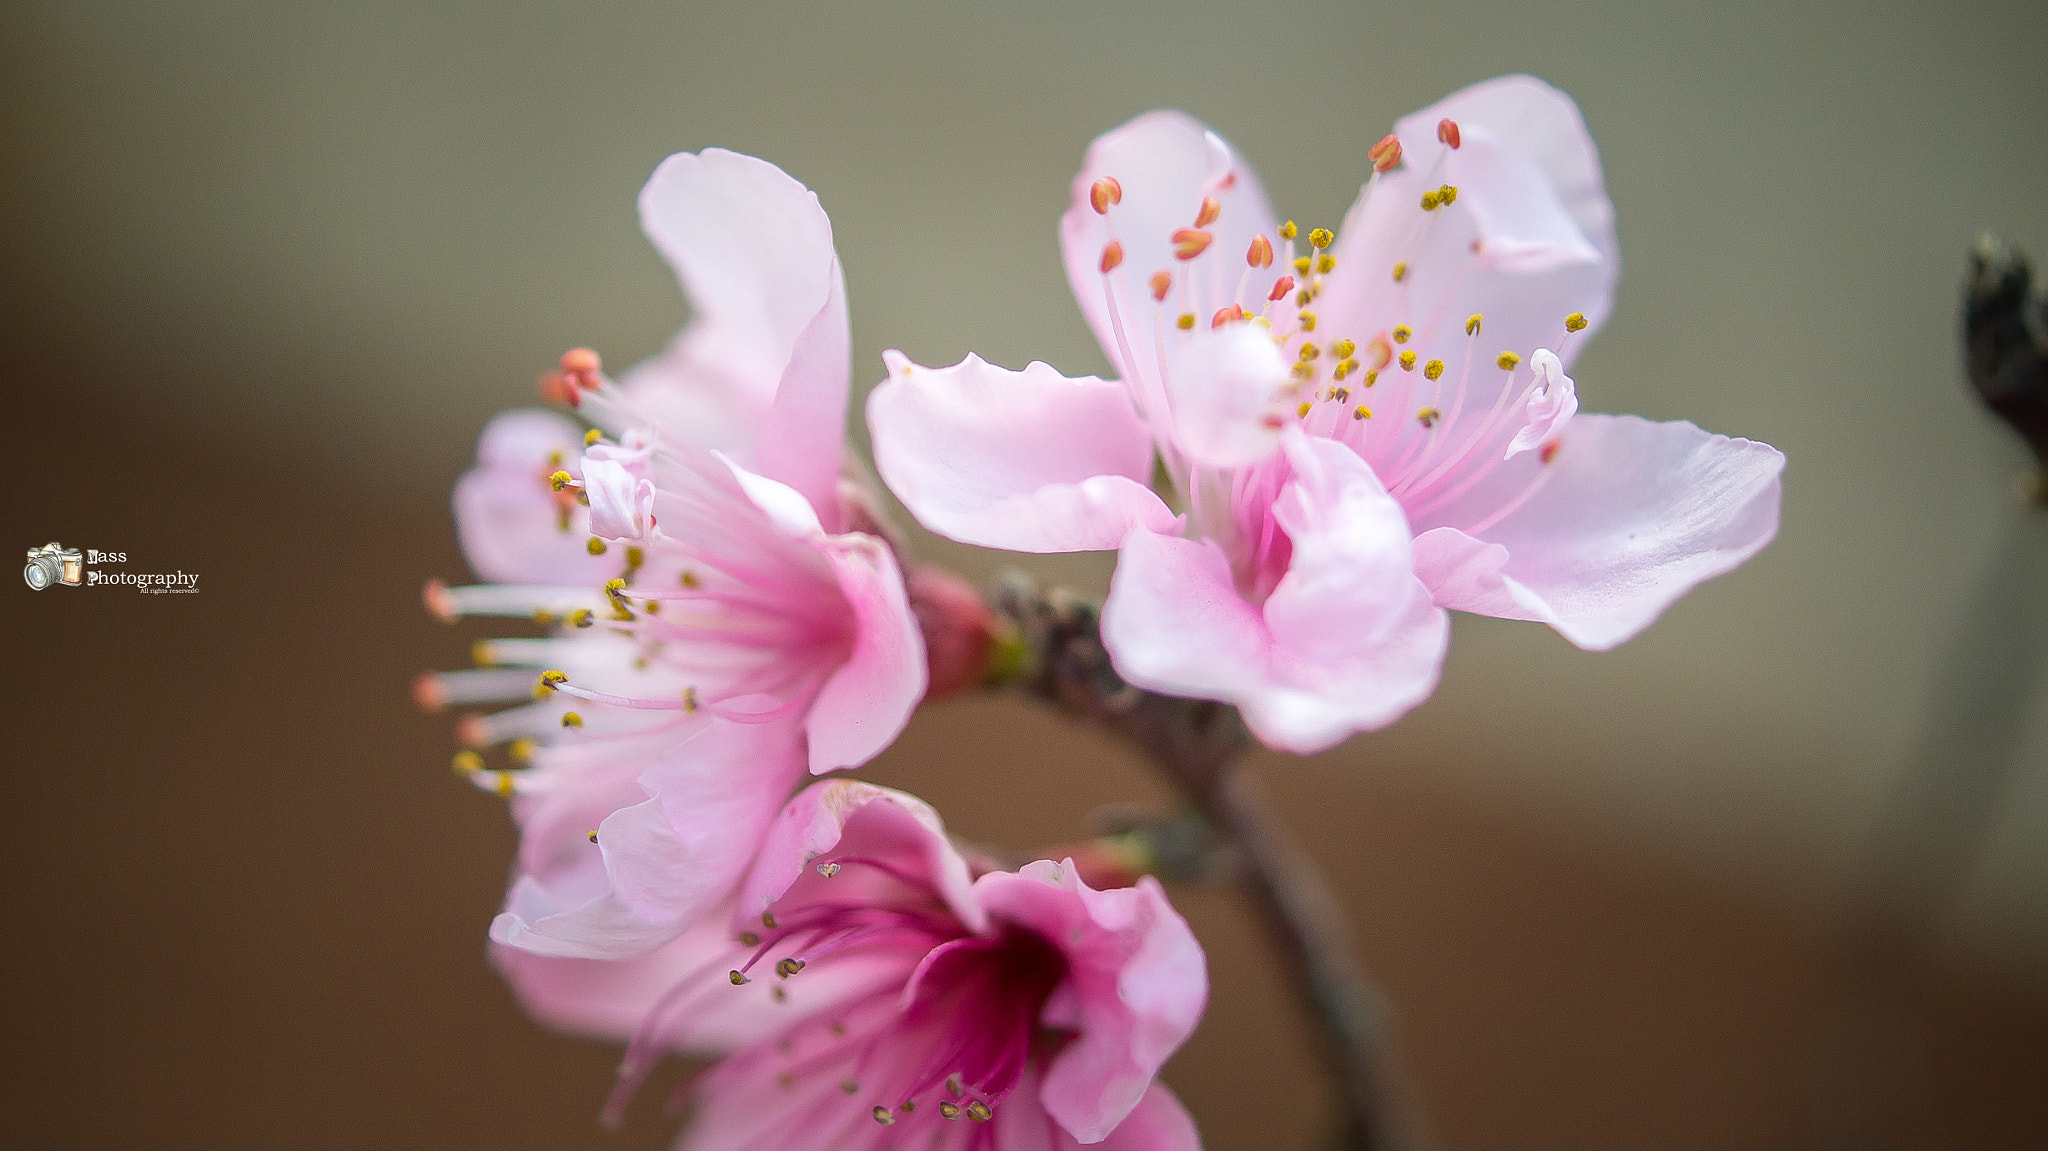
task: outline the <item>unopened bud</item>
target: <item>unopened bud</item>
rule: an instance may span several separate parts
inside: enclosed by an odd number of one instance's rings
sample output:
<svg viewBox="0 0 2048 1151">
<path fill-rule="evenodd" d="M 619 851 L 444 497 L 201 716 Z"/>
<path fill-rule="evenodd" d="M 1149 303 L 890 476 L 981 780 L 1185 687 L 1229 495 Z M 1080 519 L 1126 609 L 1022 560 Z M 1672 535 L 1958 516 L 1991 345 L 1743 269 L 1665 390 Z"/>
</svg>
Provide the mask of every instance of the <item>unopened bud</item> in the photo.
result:
<svg viewBox="0 0 2048 1151">
<path fill-rule="evenodd" d="M 928 674 L 927 699 L 941 698 L 981 685 L 1013 669 L 1021 653 L 1003 648 L 998 634 L 1002 626 L 973 586 L 944 568 L 914 563 L 907 574 L 906 589 L 910 606 L 924 638 Z"/>
</svg>

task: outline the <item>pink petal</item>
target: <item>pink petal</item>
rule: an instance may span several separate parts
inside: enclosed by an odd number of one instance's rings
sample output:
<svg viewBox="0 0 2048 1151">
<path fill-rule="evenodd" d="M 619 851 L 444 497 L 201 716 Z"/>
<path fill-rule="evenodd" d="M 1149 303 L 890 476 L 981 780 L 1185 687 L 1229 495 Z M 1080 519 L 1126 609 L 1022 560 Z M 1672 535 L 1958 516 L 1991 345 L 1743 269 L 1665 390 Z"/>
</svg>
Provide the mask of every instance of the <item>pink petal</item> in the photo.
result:
<svg viewBox="0 0 2048 1151">
<path fill-rule="evenodd" d="M 659 165 L 640 195 L 641 227 L 677 272 L 694 317 L 664 352 L 627 373 L 622 382 L 638 403 L 656 416 L 666 438 L 704 448 L 721 448 L 749 462 L 802 336 L 817 323 L 805 347 L 806 367 L 787 383 L 810 400 L 791 413 L 842 433 L 849 362 L 846 357 L 844 305 L 829 221 L 812 192 L 766 161 L 716 148 L 698 154 L 678 153 Z"/>
<path fill-rule="evenodd" d="M 908 599 L 900 569 L 889 545 L 871 535 L 852 533 L 816 541 L 852 610 L 852 646 L 844 663 L 831 673 L 811 704 L 805 724 L 809 740 L 809 764 L 814 773 L 861 765 L 885 749 L 902 731 L 926 691 L 928 676 L 923 636 Z"/>
<path fill-rule="evenodd" d="M 1470 408 L 1485 411 L 1509 377 L 1491 366 L 1498 352 L 1511 351 L 1526 361 L 1538 347 L 1560 348 L 1566 315 L 1581 311 L 1595 328 L 1610 310 L 1620 255 L 1594 145 L 1570 97 L 1530 77 L 1512 76 L 1480 83 L 1399 122 L 1396 131 L 1404 147 L 1403 164 L 1367 187 L 1346 217 L 1333 252 L 1339 262 L 1321 299 L 1322 330 L 1360 342 L 1403 323 L 1416 333 L 1410 345 L 1422 359 L 1442 358 L 1456 374 L 1468 355 L 1473 357 Z M 1422 194 L 1447 184 L 1457 188 L 1456 201 L 1431 213 L 1421 210 Z M 1436 125 L 1446 116 L 1460 123 L 1461 148 L 1450 151 L 1436 140 Z M 1560 358 L 1568 365 L 1590 333 L 1582 332 L 1561 347 Z M 1465 324 L 1474 313 L 1483 317 L 1477 339 L 1466 336 Z M 1392 275 L 1396 264 L 1405 265 L 1400 283 Z"/>
<path fill-rule="evenodd" d="M 1120 674 L 1135 684 L 1171 694 L 1222 700 L 1239 706 L 1253 732 L 1268 746 L 1305 754 L 1331 746 L 1353 732 L 1385 726 L 1425 699 L 1433 689 L 1448 639 L 1448 621 L 1412 570 L 1405 520 L 1369 468 L 1344 446 L 1295 434 L 1284 438 L 1295 472 L 1273 508 L 1293 542 L 1289 568 L 1261 610 L 1244 601 L 1232 582 L 1228 563 L 1216 545 L 1134 532 L 1122 551 L 1103 614 L 1103 639 Z"/>
<path fill-rule="evenodd" d="M 647 532 L 655 501 L 655 488 L 653 482 L 615 460 L 586 457 L 583 467 L 584 490 L 589 502 L 590 534 L 610 539 L 638 540 Z"/>
<path fill-rule="evenodd" d="M 1155 879 L 1146 876 L 1134 887 L 1097 891 L 1086 886 L 1069 860 L 1064 865 L 1040 860 L 1015 873 L 993 872 L 976 881 L 975 894 L 994 920 L 1023 925 L 1059 947 L 1069 962 L 1068 975 L 1049 1002 L 1045 1024 L 1077 1034 L 1052 1060 L 1038 1094 L 1048 1111 L 1079 1143 L 1099 1143 L 1118 1127 L 1146 1095 L 1160 1067 L 1192 1032 L 1206 1004 L 1208 973 L 1200 946 Z"/>
<path fill-rule="evenodd" d="M 1113 235 L 1124 247 L 1124 261 L 1112 276 L 1125 284 L 1122 296 L 1127 331 L 1144 378 L 1158 380 L 1149 319 L 1130 328 L 1134 318 L 1150 317 L 1152 304 L 1144 284 L 1155 271 L 1170 270 L 1178 277 L 1190 266 L 1174 259 L 1172 233 L 1192 225 L 1205 195 L 1218 200 L 1222 212 L 1206 230 L 1214 237 L 1209 250 L 1196 264 L 1221 261 L 1220 269 L 1232 284 L 1244 269 L 1243 258 L 1254 234 L 1276 235 L 1276 219 L 1254 172 L 1225 142 L 1191 117 L 1176 111 L 1155 111 L 1138 117 L 1094 140 L 1073 185 L 1071 202 L 1061 221 L 1061 241 L 1070 285 L 1102 347 L 1126 380 L 1134 379 L 1133 365 L 1125 365 L 1113 330 L 1100 265 L 1103 248 Z M 1122 201 L 1105 216 L 1095 213 L 1089 201 L 1095 180 L 1114 177 L 1122 187 Z"/>
<path fill-rule="evenodd" d="M 589 536 L 588 511 L 572 503 L 567 530 L 560 527 L 560 507 L 546 479 L 552 460 L 560 460 L 559 468 L 575 470 L 582 450 L 582 436 L 573 423 L 551 412 L 521 409 L 499 415 L 483 430 L 478 449 L 478 466 L 463 475 L 455 487 L 453 502 L 459 540 L 466 559 L 476 574 L 487 581 L 596 587 L 620 571 L 621 555 L 591 556 L 585 546 Z"/>
<path fill-rule="evenodd" d="M 994 1114 L 994 1151 L 1076 1151 L 1084 1145 L 1108 1151 L 1200 1151 L 1201 1141 L 1192 1119 L 1169 1089 L 1155 1081 L 1128 1116 L 1099 1143 L 1083 1144 L 1059 1125 L 1038 1101 L 1039 1069 L 1035 1064 L 1026 1070 L 1015 1091 Z"/>
<path fill-rule="evenodd" d="M 1504 549 L 1506 557 L 1488 574 L 1497 554 L 1456 531 L 1428 532 L 1418 543 L 1418 565 L 1445 607 L 1496 615 L 1544 620 L 1582 648 L 1604 651 L 1632 637 L 1696 584 L 1740 566 L 1772 540 L 1778 524 L 1784 457 L 1770 445 L 1710 434 L 1687 422 L 1654 423 L 1634 416 L 1580 415 L 1565 428 L 1543 486 L 1528 502 L 1482 533 L 1485 544 Z M 1543 469 L 1533 456 L 1521 456 L 1442 516 L 1448 526 L 1500 504 L 1535 479 Z"/>
<path fill-rule="evenodd" d="M 629 958 L 647 953 L 691 926 L 732 893 L 803 765 L 794 729 L 788 724 L 746 725 L 712 721 L 695 736 L 664 753 L 637 780 L 646 800 L 614 810 L 597 824 L 598 840 L 582 857 L 535 875 L 520 876 L 490 934 L 498 943 L 544 955 L 599 959 Z M 569 801 L 599 807 L 616 800 L 592 794 Z"/>
<path fill-rule="evenodd" d="M 1279 444 L 1281 420 L 1276 419 L 1275 392 L 1289 380 L 1289 370 L 1267 330 L 1257 325 L 1238 323 L 1213 332 L 1197 334 L 1176 361 L 1168 386 L 1174 442 L 1196 463 L 1221 468 L 1244 467 L 1271 455 Z"/>
<path fill-rule="evenodd" d="M 850 382 L 850 341 L 843 275 L 835 258 L 829 298 L 798 336 L 755 450 L 755 467 L 761 474 L 783 482 L 803 494 L 820 513 L 839 507 L 838 489 L 846 430 L 845 422 Z"/>
<path fill-rule="evenodd" d="M 891 490 L 926 527 L 947 537 L 980 546 L 1035 552 L 1114 549 L 1134 524 L 1170 531 L 1175 516 L 1149 488 L 1154 443 L 1122 384 L 1093 377 L 1067 378 L 1040 362 L 1014 373 L 972 356 L 949 368 L 925 369 L 893 351 L 884 354 L 891 374 L 869 396 L 868 415 L 877 468 Z"/>
<path fill-rule="evenodd" d="M 852 868 L 827 878 L 810 866 L 818 856 L 834 852 L 852 854 L 928 884 L 973 931 L 986 925 L 986 915 L 973 893 L 967 864 L 947 839 L 941 820 L 928 804 L 906 793 L 845 778 L 817 782 L 801 791 L 782 808 L 766 835 L 742 886 L 737 922 L 750 927 L 772 903 L 827 896 L 844 901 L 873 876 L 873 868 Z"/>
</svg>

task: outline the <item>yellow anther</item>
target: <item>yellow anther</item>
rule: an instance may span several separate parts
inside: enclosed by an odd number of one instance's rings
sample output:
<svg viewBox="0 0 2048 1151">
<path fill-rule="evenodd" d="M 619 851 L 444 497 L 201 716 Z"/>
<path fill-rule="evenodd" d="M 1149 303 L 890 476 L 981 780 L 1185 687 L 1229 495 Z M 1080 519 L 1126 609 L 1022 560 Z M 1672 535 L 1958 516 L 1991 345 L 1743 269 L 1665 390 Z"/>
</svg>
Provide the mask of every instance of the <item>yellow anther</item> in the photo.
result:
<svg viewBox="0 0 2048 1151">
<path fill-rule="evenodd" d="M 1459 191 L 1455 185 L 1444 184 L 1437 191 L 1440 203 L 1446 206 L 1455 202 Z"/>
<path fill-rule="evenodd" d="M 1373 414 L 1369 408 L 1364 405 L 1360 405 L 1353 409 L 1352 416 L 1355 420 L 1362 420 L 1371 418 Z"/>
<path fill-rule="evenodd" d="M 883 1105 L 875 1105 L 872 1110 L 872 1115 L 876 1122 L 885 1126 L 894 1124 L 895 1119 L 891 1109 Z"/>
<path fill-rule="evenodd" d="M 679 582 L 682 587 L 689 589 L 695 589 L 701 586 L 701 582 L 694 572 L 685 569 L 679 576 Z"/>
<path fill-rule="evenodd" d="M 594 845 L 599 842 L 599 832 L 596 828 L 587 832 L 587 838 L 588 842 Z"/>
<path fill-rule="evenodd" d="M 1432 359 L 1425 364 L 1424 371 L 1426 378 L 1432 381 L 1438 380 L 1442 376 L 1445 366 L 1443 361 L 1439 359 Z"/>
<path fill-rule="evenodd" d="M 941 1116 L 948 1120 L 957 1120 L 962 1112 L 958 1105 L 949 1101 L 939 1101 L 938 1110 Z"/>
<path fill-rule="evenodd" d="M 1312 343 L 1303 343 L 1300 347 L 1298 353 L 1298 359 L 1303 362 L 1312 361 L 1320 356 L 1320 348 Z"/>
<path fill-rule="evenodd" d="M 1284 240 L 1292 240 L 1297 237 L 1298 232 L 1296 224 L 1290 220 L 1283 224 L 1279 230 L 1280 237 Z"/>
<path fill-rule="evenodd" d="M 1315 269 L 1318 273 L 1325 274 L 1334 271 L 1336 264 L 1335 257 L 1326 253 L 1318 256 L 1316 260 Z"/>
<path fill-rule="evenodd" d="M 556 470 L 548 477 L 552 488 L 556 491 L 562 491 L 573 481 L 573 477 L 565 470 Z"/>
<path fill-rule="evenodd" d="M 778 927 L 778 921 L 772 911 L 762 913 L 762 920 L 764 927 L 772 930 Z"/>
<path fill-rule="evenodd" d="M 1433 211 L 1439 207 L 1441 203 L 1439 193 L 1433 190 L 1424 193 L 1421 197 L 1421 209 L 1426 212 Z"/>
<path fill-rule="evenodd" d="M 1356 343 L 1349 338 L 1340 340 L 1331 347 L 1332 354 L 1340 358 L 1350 358 L 1356 351 Z"/>
<path fill-rule="evenodd" d="M 783 978 L 788 978 L 800 972 L 806 965 L 802 959 L 791 957 L 786 957 L 777 961 L 775 969 L 778 975 Z"/>
<path fill-rule="evenodd" d="M 761 941 L 760 935 L 750 931 L 739 933 L 738 940 L 741 944 L 749 947 L 758 946 Z"/>
<path fill-rule="evenodd" d="M 1424 428 L 1432 428 L 1440 418 L 1441 413 L 1434 407 L 1425 407 L 1417 411 L 1417 418 Z"/>
<path fill-rule="evenodd" d="M 480 639 L 473 642 L 471 653 L 474 664 L 480 668 L 492 667 L 495 661 L 493 648 L 489 640 Z"/>
<path fill-rule="evenodd" d="M 663 601 L 657 600 L 643 600 L 643 610 L 650 615 L 660 615 Z"/>
<path fill-rule="evenodd" d="M 586 547 L 587 553 L 594 556 L 605 554 L 607 547 L 605 541 L 600 538 L 593 536 L 588 540 Z"/>
<path fill-rule="evenodd" d="M 594 613 L 589 609 L 579 609 L 568 617 L 568 622 L 573 626 L 580 629 L 588 628 L 594 625 Z"/>
<path fill-rule="evenodd" d="M 692 686 L 686 686 L 682 692 L 682 703 L 685 713 L 694 714 L 699 708 L 700 704 L 696 688 Z"/>
<path fill-rule="evenodd" d="M 1511 351 L 1504 351 L 1496 358 L 1496 364 L 1500 369 L 1511 371 L 1520 363 L 1521 358 L 1515 353 Z"/>
<path fill-rule="evenodd" d="M 992 1116 L 992 1110 L 982 1101 L 976 1100 L 969 1103 L 965 1109 L 970 1119 L 979 1122 L 987 1122 Z"/>
<path fill-rule="evenodd" d="M 729 982 L 734 986 L 742 986 L 750 982 L 750 978 L 738 969 L 729 970 Z"/>
<path fill-rule="evenodd" d="M 1299 418 L 1306 418 L 1312 410 L 1312 401 L 1302 401 L 1297 408 L 1297 414 Z"/>
<path fill-rule="evenodd" d="M 1362 382 L 1364 387 L 1369 388 L 1375 385 L 1379 374 L 1377 370 L 1368 370 L 1365 374 Z"/>
<path fill-rule="evenodd" d="M 1392 269 L 1392 280 L 1397 283 L 1404 281 L 1408 272 L 1408 264 L 1405 262 L 1396 262 Z"/>
<path fill-rule="evenodd" d="M 1404 350 L 1398 358 L 1399 365 L 1405 371 L 1413 371 L 1418 356 L 1413 350 Z"/>
<path fill-rule="evenodd" d="M 820 876 L 830 879 L 842 870 L 842 865 L 834 861 L 816 864 L 815 869 Z"/>
<path fill-rule="evenodd" d="M 616 599 L 628 599 L 624 591 L 627 582 L 621 577 L 615 577 L 605 582 L 604 589 L 607 594 Z"/>
<path fill-rule="evenodd" d="M 1353 358 L 1346 358 L 1340 362 L 1336 370 L 1337 378 L 1341 380 L 1356 372 L 1360 366 L 1359 362 Z"/>
<path fill-rule="evenodd" d="M 534 740 L 528 737 L 521 737 L 514 740 L 508 745 L 507 752 L 510 758 L 517 762 L 525 763 L 532 759 L 536 746 Z"/>
<path fill-rule="evenodd" d="M 561 726 L 565 728 L 580 728 L 584 726 L 584 722 L 579 713 L 572 711 L 563 714 L 561 718 Z"/>
<path fill-rule="evenodd" d="M 843 1093 L 850 1095 L 856 1094 L 859 1090 L 859 1086 L 857 1081 L 851 1078 L 844 1079 L 840 1086 Z"/>
<path fill-rule="evenodd" d="M 1297 293 L 1296 298 L 1297 307 L 1304 307 L 1314 299 L 1314 293 L 1310 290 L 1302 290 Z"/>
<path fill-rule="evenodd" d="M 1396 344 L 1406 344 L 1413 334 L 1412 329 L 1405 325 L 1398 325 L 1389 333 Z"/>
<path fill-rule="evenodd" d="M 1583 313 L 1575 312 L 1566 317 L 1565 323 L 1566 331 L 1574 333 L 1583 330 L 1588 326 L 1588 322 Z"/>
<path fill-rule="evenodd" d="M 1468 318 L 1465 325 L 1465 330 L 1468 335 L 1476 336 L 1482 329 L 1482 315 L 1475 313 Z"/>
<path fill-rule="evenodd" d="M 1335 238 L 1329 230 L 1322 228 L 1315 228 L 1309 234 L 1308 239 L 1312 248 L 1319 251 L 1329 247 Z"/>
<path fill-rule="evenodd" d="M 547 626 L 556 622 L 556 617 L 544 608 L 535 610 L 531 617 L 536 624 Z"/>
<path fill-rule="evenodd" d="M 547 463 L 550 469 L 560 468 L 564 461 L 563 453 L 559 450 L 554 450 L 549 453 Z"/>
<path fill-rule="evenodd" d="M 1313 378 L 1316 373 L 1315 365 L 1308 362 L 1298 362 L 1291 368 L 1291 374 L 1295 379 L 1305 380 Z"/>
<path fill-rule="evenodd" d="M 480 754 L 472 750 L 462 750 L 454 754 L 451 767 L 458 774 L 471 774 L 483 770 L 484 762 Z"/>
<path fill-rule="evenodd" d="M 1340 403 L 1347 402 L 1350 396 L 1350 389 L 1346 387 L 1333 387 L 1329 390 L 1328 397 Z"/>
<path fill-rule="evenodd" d="M 770 992 L 774 1001 L 779 1004 L 787 1002 L 787 996 L 786 992 L 782 986 L 778 985 L 771 985 Z M 848 1094 L 853 1093 L 849 1090 Z"/>
<path fill-rule="evenodd" d="M 1177 318 L 1176 325 L 1180 331 L 1190 331 L 1194 328 L 1196 318 L 1193 313 L 1183 313 Z"/>
<path fill-rule="evenodd" d="M 1310 257 L 1306 256 L 1297 257 L 1293 262 L 1293 265 L 1298 275 L 1304 275 L 1308 274 L 1312 266 L 1312 261 Z"/>
<path fill-rule="evenodd" d="M 1308 312 L 1301 312 L 1298 317 L 1299 326 L 1302 331 L 1309 332 L 1314 330 L 1318 321 L 1316 314 Z"/>
<path fill-rule="evenodd" d="M 540 678 L 540 686 L 551 689 L 558 685 L 569 682 L 565 671 L 550 669 L 543 672 Z"/>
<path fill-rule="evenodd" d="M 636 569 L 644 565 L 646 556 L 644 549 L 636 545 L 630 545 L 626 550 L 627 565 L 629 570 Z"/>
<path fill-rule="evenodd" d="M 501 798 L 509 798 L 515 793 L 515 782 L 513 776 L 507 772 L 499 771 L 496 775 L 494 790 Z"/>
<path fill-rule="evenodd" d="M 602 433 L 600 429 L 592 428 L 585 433 L 584 440 L 586 447 L 594 445 L 602 438 Z"/>
</svg>

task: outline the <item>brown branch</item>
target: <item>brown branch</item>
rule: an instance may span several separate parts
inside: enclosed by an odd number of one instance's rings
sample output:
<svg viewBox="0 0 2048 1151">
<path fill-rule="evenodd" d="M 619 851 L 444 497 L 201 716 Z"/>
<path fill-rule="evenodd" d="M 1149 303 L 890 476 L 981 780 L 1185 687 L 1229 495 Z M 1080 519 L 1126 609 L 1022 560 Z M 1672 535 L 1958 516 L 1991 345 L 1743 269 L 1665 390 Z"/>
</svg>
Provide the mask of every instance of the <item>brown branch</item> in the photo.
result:
<svg viewBox="0 0 2048 1151">
<path fill-rule="evenodd" d="M 1365 977 L 1351 949 L 1342 910 L 1311 862 L 1292 844 L 1256 779 L 1240 766 L 1251 741 L 1236 710 L 1227 705 L 1158 695 L 1128 685 L 1118 676 L 1100 642 L 1095 606 L 1012 573 L 996 591 L 994 608 L 1018 629 L 1024 656 L 1010 681 L 1123 737 L 1141 749 L 1237 849 L 1240 874 L 1261 918 L 1282 950 L 1307 1009 L 1319 1026 L 1325 1054 L 1340 1084 L 1348 1117 L 1342 1145 L 1355 1151 L 1415 1151 L 1428 1143 L 1424 1123 L 1390 1050 L 1381 998 Z"/>
</svg>

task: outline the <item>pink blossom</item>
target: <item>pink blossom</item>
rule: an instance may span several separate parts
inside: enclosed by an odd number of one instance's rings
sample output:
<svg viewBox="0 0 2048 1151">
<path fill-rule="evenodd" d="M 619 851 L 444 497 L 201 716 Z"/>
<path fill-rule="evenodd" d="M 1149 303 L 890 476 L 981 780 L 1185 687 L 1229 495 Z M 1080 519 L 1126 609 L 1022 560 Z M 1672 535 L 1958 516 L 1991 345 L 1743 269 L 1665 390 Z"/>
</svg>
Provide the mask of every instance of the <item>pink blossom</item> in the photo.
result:
<svg viewBox="0 0 2048 1151">
<path fill-rule="evenodd" d="M 1153 879 L 1122 889 L 1093 891 L 1067 863 L 1042 862 L 974 878 L 929 808 L 913 797 L 844 779 L 812 785 L 783 808 L 738 898 L 734 920 L 722 938 L 701 927 L 647 958 L 623 963 L 551 959 L 500 948 L 497 959 L 534 1014 L 575 1031 L 633 1037 L 608 1114 L 614 1119 L 663 1050 L 728 1053 L 696 1082 L 694 1119 L 679 1145 L 688 1151 L 799 1151 L 804 1148 L 1048 1148 L 1092 1144 L 1136 1151 L 1191 1151 L 1199 1145 L 1190 1119 L 1154 1075 L 1197 1023 L 1208 993 L 1204 958 L 1192 934 Z"/>
<path fill-rule="evenodd" d="M 1149 689 L 1234 702 L 1265 743 L 1303 753 L 1393 721 L 1432 692 L 1449 633 L 1444 608 L 1546 622 L 1582 648 L 1607 649 L 1638 633 L 1692 586 L 1744 563 L 1776 533 L 1783 457 L 1767 445 L 1628 416 L 1580 415 L 1568 362 L 1610 309 L 1619 253 L 1595 148 L 1572 101 L 1540 81 L 1518 75 L 1480 83 L 1406 119 L 1361 158 L 1375 169 L 1337 235 L 1278 224 L 1255 175 L 1224 140 L 1178 112 L 1148 113 L 1094 141 L 1060 226 L 1067 271 L 1082 310 L 1123 381 L 1063 377 L 1041 363 L 1013 373 L 976 359 L 932 371 L 895 354 L 868 407 L 879 472 L 925 526 L 963 542 L 1024 551 L 1122 549 L 1103 620 L 1105 642 L 1124 677 Z M 1156 460 L 1173 487 L 1172 507 L 1150 488 Z"/>
<path fill-rule="evenodd" d="M 850 361 L 843 285 L 827 219 L 811 193 L 766 161 L 715 150 L 669 157 L 641 194 L 642 226 L 675 267 L 697 314 L 665 353 L 612 384 L 590 351 L 568 353 L 548 387 L 594 426 L 587 434 L 552 412 L 508 412 L 485 429 L 477 467 L 457 484 L 456 511 L 464 552 L 490 585 L 428 588 L 428 605 L 441 614 L 531 617 L 549 626 L 548 635 L 478 643 L 479 669 L 424 677 L 419 691 L 431 703 L 531 702 L 465 720 L 463 736 L 474 749 L 506 744 L 523 769 L 473 772 L 478 783 L 520 796 L 521 869 L 493 937 L 553 955 L 629 955 L 661 945 L 730 894 L 760 835 L 802 774 L 860 765 L 893 741 L 928 686 L 924 647 L 894 552 L 841 474 Z"/>
</svg>

